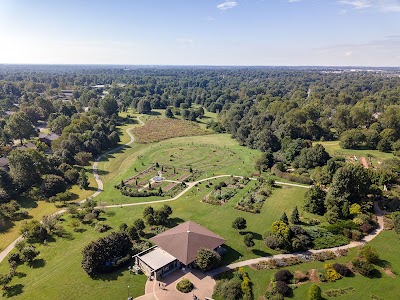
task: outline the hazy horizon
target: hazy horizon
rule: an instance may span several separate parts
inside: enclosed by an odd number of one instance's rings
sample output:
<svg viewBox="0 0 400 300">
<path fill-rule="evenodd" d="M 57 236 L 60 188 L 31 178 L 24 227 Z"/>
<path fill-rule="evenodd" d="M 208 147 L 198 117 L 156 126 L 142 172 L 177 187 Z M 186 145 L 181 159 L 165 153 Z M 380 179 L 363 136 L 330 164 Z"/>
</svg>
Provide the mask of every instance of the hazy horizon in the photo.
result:
<svg viewBox="0 0 400 300">
<path fill-rule="evenodd" d="M 1 0 L 0 5 L 0 24 L 3 29 L 0 33 L 2 44 L 0 51 L 0 64 L 122 65 L 199 66 L 244 66 L 353 67 L 400 67 L 400 0 L 268 0 L 228 0 L 188 1 L 183 0 L 161 1 L 104 1 L 81 1 L 77 0 L 63 1 L 39 0 L 34 2 L 25 0 Z"/>
</svg>

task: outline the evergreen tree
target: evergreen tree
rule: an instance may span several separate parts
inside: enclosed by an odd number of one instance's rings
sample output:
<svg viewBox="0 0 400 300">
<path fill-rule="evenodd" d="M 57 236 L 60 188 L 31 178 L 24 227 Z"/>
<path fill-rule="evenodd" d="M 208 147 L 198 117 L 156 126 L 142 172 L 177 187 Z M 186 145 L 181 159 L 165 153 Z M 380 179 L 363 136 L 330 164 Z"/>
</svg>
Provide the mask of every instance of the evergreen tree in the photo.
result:
<svg viewBox="0 0 400 300">
<path fill-rule="evenodd" d="M 290 219 L 291 223 L 295 224 L 299 224 L 300 222 L 300 218 L 297 206 L 296 206 L 293 211 L 291 215 L 291 218 Z"/>
<path fill-rule="evenodd" d="M 281 217 L 280 220 L 281 221 L 285 223 L 287 226 L 289 223 L 289 221 L 287 216 L 285 212 L 284 212 Z"/>
</svg>

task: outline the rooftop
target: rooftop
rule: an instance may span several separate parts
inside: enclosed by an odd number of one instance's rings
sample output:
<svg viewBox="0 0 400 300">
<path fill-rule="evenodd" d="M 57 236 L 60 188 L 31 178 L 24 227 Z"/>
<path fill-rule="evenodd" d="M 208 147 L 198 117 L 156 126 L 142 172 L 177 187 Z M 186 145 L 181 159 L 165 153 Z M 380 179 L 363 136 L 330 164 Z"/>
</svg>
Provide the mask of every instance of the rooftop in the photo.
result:
<svg viewBox="0 0 400 300">
<path fill-rule="evenodd" d="M 150 239 L 151 241 L 186 265 L 192 263 L 196 258 L 197 253 L 201 248 L 214 249 L 221 245 L 226 241 L 223 238 L 209 230 L 191 221 L 187 221 Z"/>
<path fill-rule="evenodd" d="M 169 253 L 158 247 L 156 247 L 155 249 L 139 257 L 141 260 L 154 270 L 156 271 L 172 262 L 176 260 L 176 258 L 169 254 Z"/>
</svg>

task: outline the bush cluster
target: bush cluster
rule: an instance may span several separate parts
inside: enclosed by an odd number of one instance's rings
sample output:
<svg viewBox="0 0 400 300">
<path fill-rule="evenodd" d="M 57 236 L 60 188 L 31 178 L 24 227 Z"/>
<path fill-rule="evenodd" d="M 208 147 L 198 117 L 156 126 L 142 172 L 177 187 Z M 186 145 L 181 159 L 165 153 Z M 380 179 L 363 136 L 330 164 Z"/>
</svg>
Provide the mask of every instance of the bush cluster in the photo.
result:
<svg viewBox="0 0 400 300">
<path fill-rule="evenodd" d="M 193 283 L 189 280 L 185 278 L 178 282 L 176 286 L 177 290 L 183 293 L 188 293 L 192 291 L 194 287 Z"/>
</svg>

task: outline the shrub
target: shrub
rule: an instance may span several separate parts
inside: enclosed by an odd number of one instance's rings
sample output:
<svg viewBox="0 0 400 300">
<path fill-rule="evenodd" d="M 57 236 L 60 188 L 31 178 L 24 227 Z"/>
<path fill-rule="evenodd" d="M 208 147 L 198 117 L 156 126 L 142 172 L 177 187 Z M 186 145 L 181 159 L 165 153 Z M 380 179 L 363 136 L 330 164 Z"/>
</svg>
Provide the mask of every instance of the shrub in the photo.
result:
<svg viewBox="0 0 400 300">
<path fill-rule="evenodd" d="M 372 263 L 376 263 L 379 259 L 378 253 L 377 253 L 376 249 L 375 249 L 370 246 L 364 246 L 359 252 L 359 256 L 366 259 L 368 262 Z"/>
<path fill-rule="evenodd" d="M 322 300 L 321 288 L 317 285 L 316 284 L 312 284 L 308 292 L 308 300 Z"/>
<path fill-rule="evenodd" d="M 235 300 L 240 299 L 242 298 L 241 281 L 239 278 L 234 278 L 231 280 L 224 279 L 222 280 L 218 280 L 214 288 L 214 292 L 213 297 L 216 300 Z"/>
<path fill-rule="evenodd" d="M 216 267 L 220 264 L 221 258 L 219 254 L 213 250 L 208 249 L 204 248 L 201 248 L 198 252 L 196 256 L 196 261 L 195 259 L 196 264 L 200 269 L 204 271 L 212 269 Z"/>
<path fill-rule="evenodd" d="M 348 244 L 348 238 L 342 235 L 326 235 L 328 236 L 320 237 L 318 238 L 313 241 L 314 247 L 312 248 L 317 249 L 322 249 L 335 247 L 344 245 Z"/>
<path fill-rule="evenodd" d="M 284 270 L 280 270 L 274 274 L 274 277 L 276 281 L 282 281 L 288 283 L 293 279 L 293 274 L 288 270 L 282 269 Z"/>
<path fill-rule="evenodd" d="M 189 280 L 185 278 L 184 277 L 176 286 L 177 290 L 183 293 L 188 293 L 192 291 L 194 287 L 193 283 Z"/>
<path fill-rule="evenodd" d="M 252 283 L 247 273 L 248 272 L 245 272 L 243 268 L 239 268 L 238 271 L 239 276 L 242 278 L 241 289 L 243 297 L 243 300 L 252 300 Z"/>
<path fill-rule="evenodd" d="M 281 281 L 277 281 L 275 284 L 273 291 L 284 296 L 287 296 L 291 290 L 290 288 L 285 282 Z"/>
<path fill-rule="evenodd" d="M 352 272 L 351 271 L 348 267 L 342 264 L 336 263 L 335 262 L 332 266 L 332 267 L 336 272 L 345 277 L 348 276 L 350 276 Z"/>
<path fill-rule="evenodd" d="M 357 259 L 352 260 L 352 263 L 354 270 L 364 276 L 371 277 L 373 274 L 375 270 L 374 266 L 369 262 L 367 261 L 356 258 Z"/>
<path fill-rule="evenodd" d="M 244 236 L 244 244 L 249 248 L 253 247 L 255 245 L 254 240 L 253 234 L 251 233 L 249 233 Z"/>
<path fill-rule="evenodd" d="M 95 225 L 95 230 L 98 232 L 102 233 L 107 231 L 112 228 L 110 227 L 112 226 L 107 225 L 109 224 L 100 223 L 100 222 Z"/>
<path fill-rule="evenodd" d="M 36 248 L 35 246 L 26 246 L 26 247 L 22 249 L 20 254 L 21 260 L 30 264 L 40 253 Z"/>
<path fill-rule="evenodd" d="M 342 277 L 342 275 L 337 272 L 336 271 L 333 267 L 332 264 L 325 264 L 324 267 L 326 270 L 326 276 L 327 280 L 333 282 L 341 279 Z"/>
<path fill-rule="evenodd" d="M 233 221 L 232 226 L 232 228 L 236 230 L 242 230 L 246 229 L 247 225 L 246 223 L 247 223 L 245 219 L 242 217 L 238 217 Z"/>
</svg>

